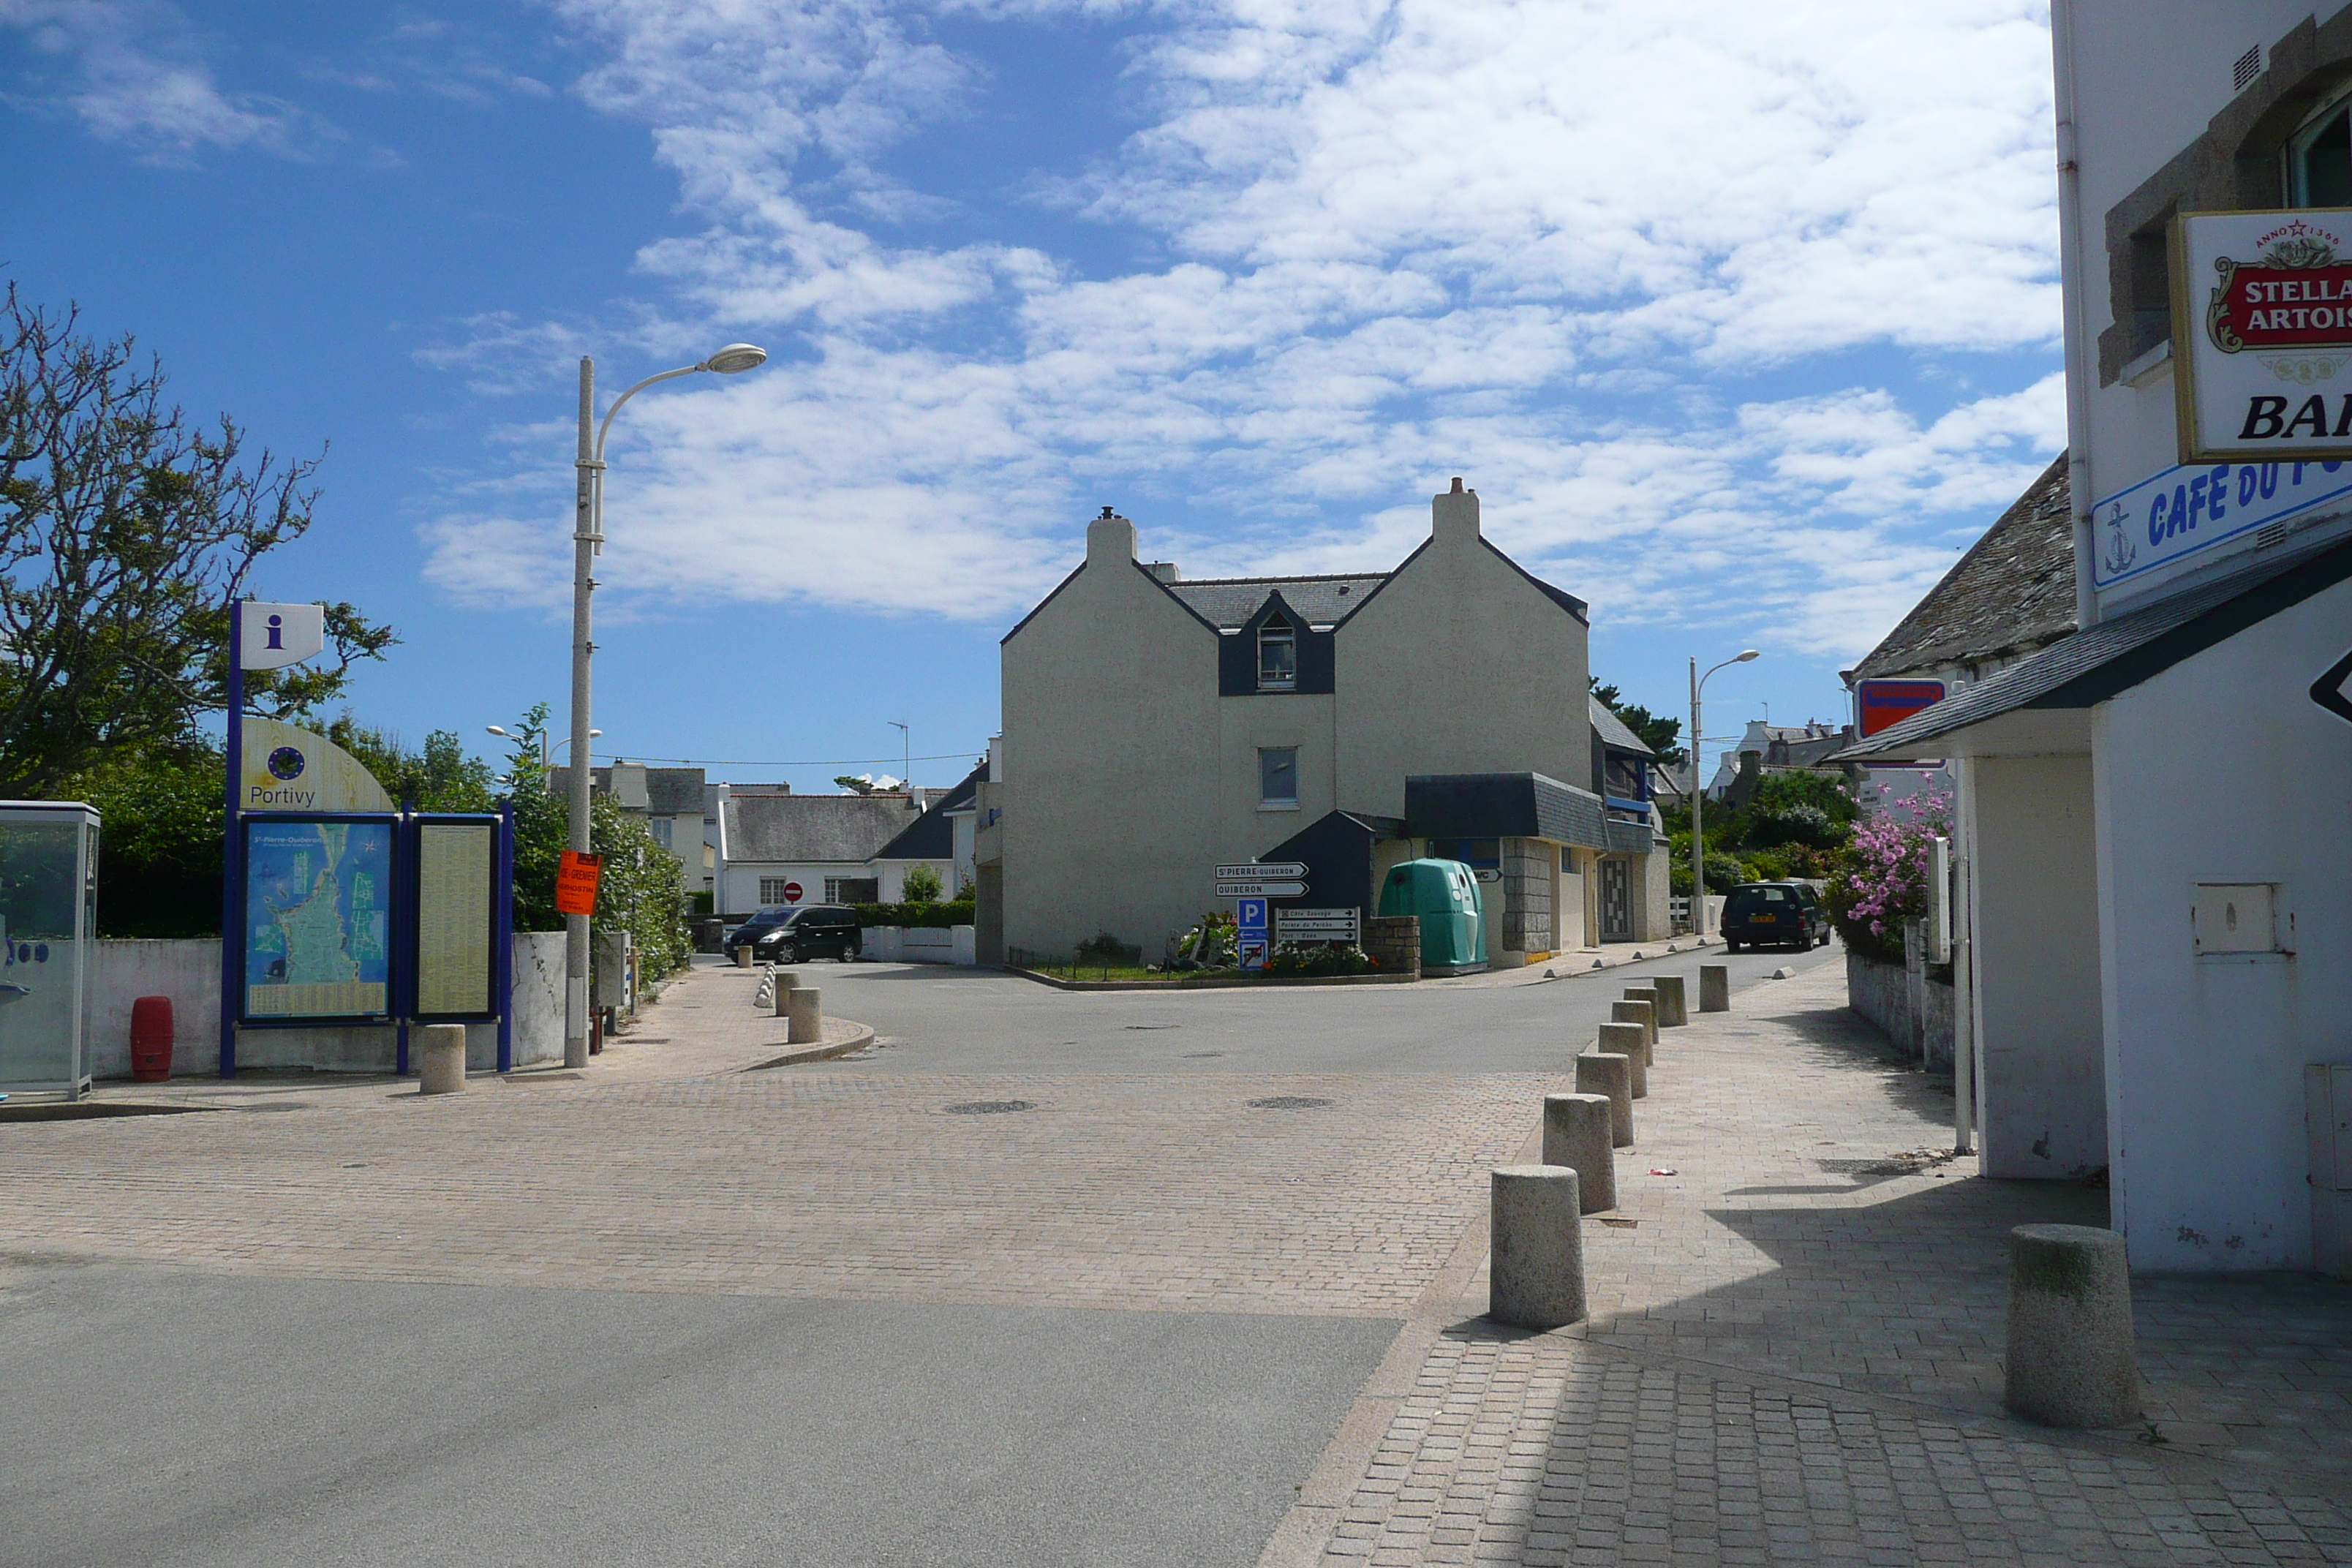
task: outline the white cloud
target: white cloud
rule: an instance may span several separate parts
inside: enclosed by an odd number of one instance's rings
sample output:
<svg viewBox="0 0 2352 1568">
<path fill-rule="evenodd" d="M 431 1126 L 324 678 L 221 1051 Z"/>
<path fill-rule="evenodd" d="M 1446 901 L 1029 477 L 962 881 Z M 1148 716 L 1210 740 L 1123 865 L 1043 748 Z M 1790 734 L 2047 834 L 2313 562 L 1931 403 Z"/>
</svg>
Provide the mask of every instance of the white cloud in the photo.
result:
<svg viewBox="0 0 2352 1568">
<path fill-rule="evenodd" d="M 1094 501 L 1118 501 L 1150 530 L 1155 505 L 1187 522 L 1150 540 L 1189 551 L 1188 570 L 1309 569 L 1392 562 L 1426 529 L 1425 495 L 1454 472 L 1472 478 L 1496 540 L 1622 619 L 1726 614 L 1841 654 L 1866 643 L 1948 560 L 1952 529 L 1987 521 L 2045 463 L 2059 436 L 2046 7 L 2036 0 L 1590 1 L 1542 5 L 1425 0 L 1390 5 L 1177 0 L 1155 7 L 1001 0 L 942 7 L 1043 32 L 1116 17 L 1132 32 L 1119 93 L 1146 122 L 1082 171 L 1008 169 L 1005 181 L 1159 259 L 1108 270 L 1005 237 L 929 247 L 908 236 L 950 210 L 959 234 L 1033 232 L 955 190 L 925 189 L 908 141 L 943 123 L 984 135 L 991 71 L 939 44 L 925 9 L 872 0 L 546 0 L 562 23 L 607 53 L 574 89 L 597 110 L 642 121 L 695 216 L 688 231 L 646 237 L 638 260 L 650 294 L 602 342 L 765 338 L 780 358 L 743 383 L 668 389 L 631 407 L 612 486 L 614 581 L 661 598 L 791 600 L 1005 619 L 1066 569 Z M 564 529 L 551 470 L 543 525 L 469 502 L 431 531 L 434 578 L 458 592 L 496 592 Z M 585 331 L 490 318 L 433 354 L 493 389 L 516 389 Z M 1950 358 L 1990 351 L 2008 387 L 1961 395 Z"/>
<path fill-rule="evenodd" d="M 183 13 L 163 0 L 0 0 L 0 26 L 24 30 L 37 55 L 63 68 L 64 80 L 41 96 L 69 108 L 99 138 L 136 148 L 146 162 L 181 163 L 204 148 L 252 149 L 300 159 L 317 156 L 340 138 L 334 127 L 292 103 L 262 94 L 229 92 L 220 86 Z"/>
</svg>

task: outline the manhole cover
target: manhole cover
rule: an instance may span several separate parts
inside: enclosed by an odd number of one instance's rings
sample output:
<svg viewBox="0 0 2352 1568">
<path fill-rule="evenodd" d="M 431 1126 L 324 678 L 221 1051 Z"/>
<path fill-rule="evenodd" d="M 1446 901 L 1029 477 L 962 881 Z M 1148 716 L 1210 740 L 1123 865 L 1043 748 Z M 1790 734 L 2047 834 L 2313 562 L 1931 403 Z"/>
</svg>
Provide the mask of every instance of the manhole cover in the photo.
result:
<svg viewBox="0 0 2352 1568">
<path fill-rule="evenodd" d="M 947 1113 L 967 1115 L 993 1114 L 1024 1111 L 1034 1109 L 1034 1102 L 1019 1100 L 982 1100 L 955 1103 L 946 1107 Z"/>
<path fill-rule="evenodd" d="M 1331 1107 L 1336 1101 L 1327 1098 L 1300 1096 L 1276 1096 L 1254 1100 L 1247 1102 L 1251 1108 L 1289 1110 Z"/>
<path fill-rule="evenodd" d="M 1158 1031 L 1173 1029 L 1180 1026 L 1170 1023 L 1144 1024 L 1125 1026 L 1124 1028 L 1129 1031 Z"/>
<path fill-rule="evenodd" d="M 1221 1050 L 1206 1050 L 1181 1054 L 1185 1059 L 1192 1059 L 1221 1058 L 1227 1054 Z"/>
</svg>

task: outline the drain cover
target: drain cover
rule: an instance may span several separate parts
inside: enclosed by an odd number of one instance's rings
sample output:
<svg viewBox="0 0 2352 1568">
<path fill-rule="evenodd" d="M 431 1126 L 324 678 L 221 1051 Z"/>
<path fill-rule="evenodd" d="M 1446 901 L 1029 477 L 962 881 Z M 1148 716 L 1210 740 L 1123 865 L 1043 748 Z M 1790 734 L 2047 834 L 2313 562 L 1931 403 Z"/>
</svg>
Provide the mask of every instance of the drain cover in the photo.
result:
<svg viewBox="0 0 2352 1568">
<path fill-rule="evenodd" d="M 947 1113 L 970 1115 L 1003 1113 L 1024 1111 L 1034 1109 L 1034 1102 L 1019 1100 L 980 1100 L 957 1103 L 945 1107 Z"/>
<path fill-rule="evenodd" d="M 1127 1025 L 1123 1027 L 1129 1031 L 1155 1031 L 1174 1029 L 1180 1026 L 1171 1023 Z"/>
<path fill-rule="evenodd" d="M 1222 1058 L 1228 1053 L 1220 1050 L 1206 1050 L 1181 1054 L 1184 1058 L 1189 1059 Z"/>
<path fill-rule="evenodd" d="M 1327 1098 L 1298 1096 L 1276 1096 L 1254 1100 L 1247 1102 L 1252 1108 L 1287 1110 L 1323 1108 L 1332 1106 L 1336 1101 Z"/>
</svg>

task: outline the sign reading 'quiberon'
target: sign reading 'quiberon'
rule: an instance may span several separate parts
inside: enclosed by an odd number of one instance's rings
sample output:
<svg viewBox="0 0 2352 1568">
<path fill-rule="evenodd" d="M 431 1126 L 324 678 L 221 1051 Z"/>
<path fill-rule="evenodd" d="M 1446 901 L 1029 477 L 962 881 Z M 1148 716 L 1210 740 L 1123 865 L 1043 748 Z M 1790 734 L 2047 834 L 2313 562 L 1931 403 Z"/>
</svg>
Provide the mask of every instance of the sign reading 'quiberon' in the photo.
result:
<svg viewBox="0 0 2352 1568">
<path fill-rule="evenodd" d="M 2181 215 L 2173 233 L 2173 337 L 2180 455 L 2183 463 L 2352 458 L 2352 210 L 2315 210 Z"/>
</svg>

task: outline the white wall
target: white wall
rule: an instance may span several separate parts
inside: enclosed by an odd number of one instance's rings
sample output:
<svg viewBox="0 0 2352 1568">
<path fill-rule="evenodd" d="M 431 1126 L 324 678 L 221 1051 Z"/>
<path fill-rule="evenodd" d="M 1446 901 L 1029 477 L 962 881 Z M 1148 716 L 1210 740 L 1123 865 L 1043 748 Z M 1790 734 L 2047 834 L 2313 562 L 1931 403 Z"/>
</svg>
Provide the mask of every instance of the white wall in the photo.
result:
<svg viewBox="0 0 2352 1568">
<path fill-rule="evenodd" d="M 173 1077 L 215 1077 L 219 1061 L 220 939 L 105 940 L 95 944 L 90 1013 L 85 1038 L 89 1072 L 96 1079 L 125 1079 L 131 1075 L 130 1034 L 132 1003 L 144 995 L 171 997 L 174 1014 Z M 391 1027 L 243 1030 L 238 1036 L 237 1058 L 240 1068 L 309 1068 L 334 1071 L 391 1072 L 396 1063 L 396 1039 Z M 565 936 L 558 932 L 517 932 L 514 938 L 515 989 L 514 1061 L 518 1067 L 561 1060 L 563 1057 L 562 985 Z M 496 1067 L 496 1024 L 468 1025 L 468 1066 L 478 1071 Z"/>
<path fill-rule="evenodd" d="M 1964 781 L 1975 837 L 1972 917 L 1983 1100 L 1982 1168 L 1988 1175 L 2014 1179 L 2070 1179 L 2109 1163 L 2100 984 L 2098 869 L 2094 849 L 2092 769 L 2088 755 L 1970 758 Z"/>
<path fill-rule="evenodd" d="M 728 865 L 721 881 L 722 896 L 716 906 L 718 914 L 745 915 L 767 903 L 781 903 L 782 900 L 762 900 L 759 895 L 761 879 L 781 878 L 798 883 L 803 890 L 799 904 L 824 903 L 827 879 L 867 879 L 877 874 L 864 862 L 825 862 L 774 863 L 734 861 Z"/>
<path fill-rule="evenodd" d="M 2111 1112 L 2116 1129 L 2115 1222 L 2127 1232 L 2134 1267 L 2168 1269 L 2308 1268 L 2311 1261 L 2303 1065 L 2352 1059 L 2352 729 L 2307 699 L 2309 681 L 2352 646 L 2352 584 L 2340 584 L 2105 702 L 2094 715 L 2101 802 L 2100 894 L 2115 925 L 2105 956 Z M 2294 957 L 2196 957 L 2189 912 L 2198 883 L 2278 882 Z"/>
</svg>

